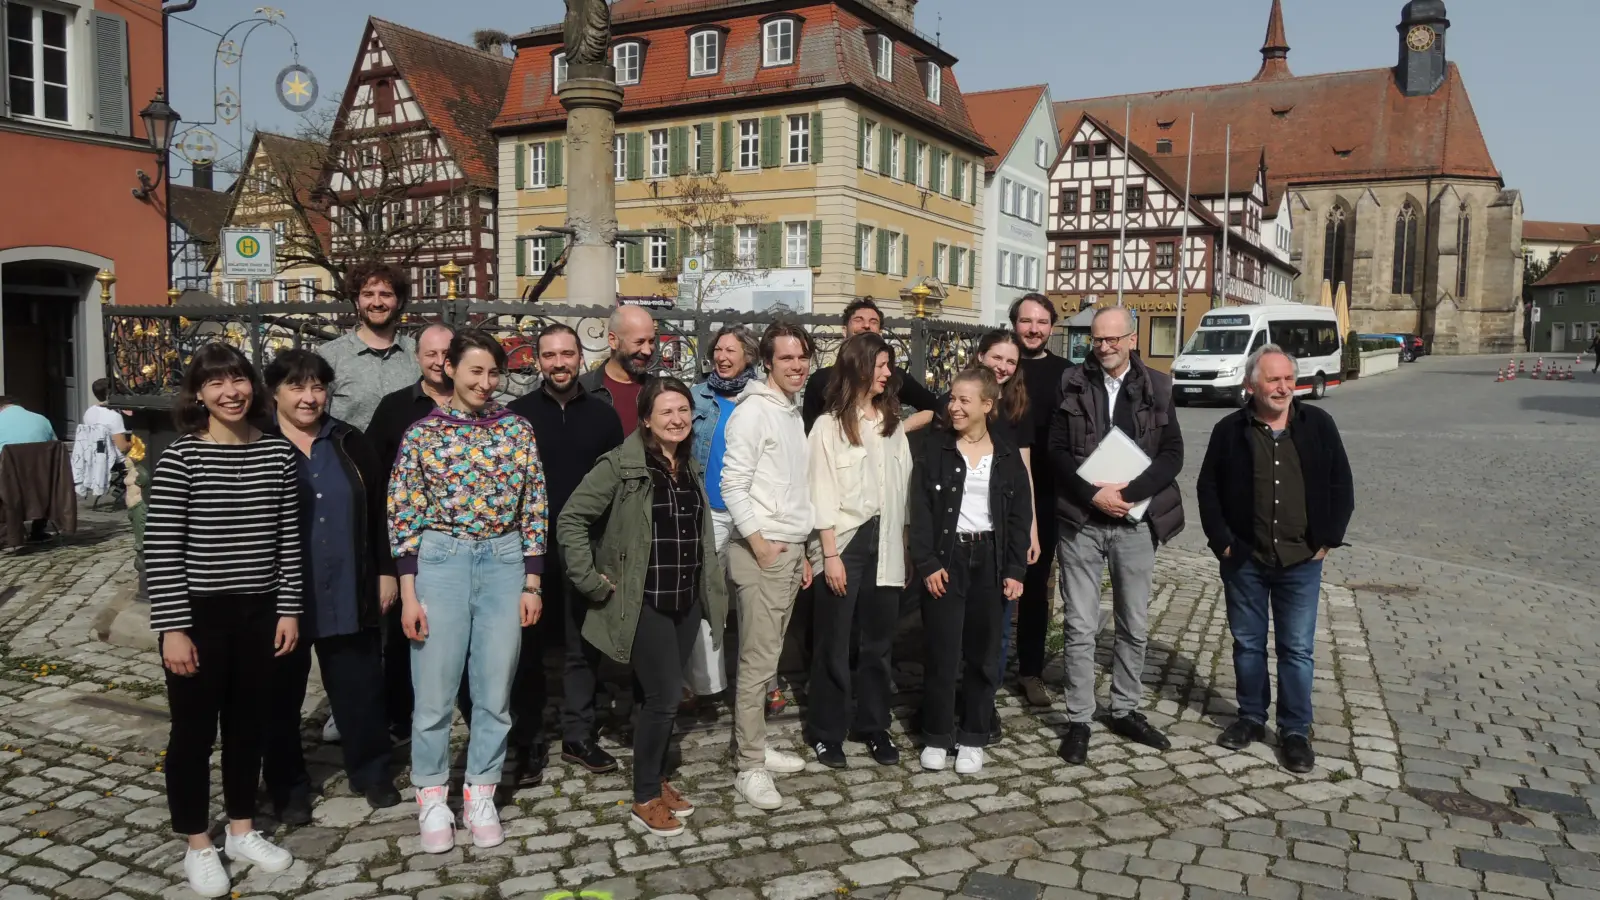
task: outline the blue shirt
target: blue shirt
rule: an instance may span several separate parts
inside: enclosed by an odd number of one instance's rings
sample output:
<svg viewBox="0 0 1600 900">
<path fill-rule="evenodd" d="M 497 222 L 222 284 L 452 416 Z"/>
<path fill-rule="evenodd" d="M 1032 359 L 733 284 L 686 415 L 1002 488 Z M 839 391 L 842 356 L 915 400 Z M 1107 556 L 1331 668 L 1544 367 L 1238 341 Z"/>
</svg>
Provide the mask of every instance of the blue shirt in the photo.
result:
<svg viewBox="0 0 1600 900">
<path fill-rule="evenodd" d="M 708 458 L 705 468 L 705 488 L 711 508 L 720 511 L 726 511 L 726 506 L 723 500 L 720 484 L 726 450 L 725 430 L 729 418 L 736 404 L 734 399 L 716 395 L 715 400 L 719 414 L 711 439 Z"/>
<path fill-rule="evenodd" d="M 360 630 L 357 602 L 357 554 L 360 550 L 355 535 L 354 499 L 352 487 L 340 459 L 340 452 L 330 435 L 335 421 L 328 416 L 313 443 L 309 458 L 296 452 L 301 493 L 301 532 L 306 554 L 305 592 L 309 610 L 302 618 L 302 628 L 309 628 L 311 638 L 353 634 Z"/>
<path fill-rule="evenodd" d="M 47 418 L 32 412 L 17 404 L 13 404 L 0 409 L 0 448 L 12 443 L 22 444 L 55 441 L 56 437 L 52 426 Z"/>
</svg>

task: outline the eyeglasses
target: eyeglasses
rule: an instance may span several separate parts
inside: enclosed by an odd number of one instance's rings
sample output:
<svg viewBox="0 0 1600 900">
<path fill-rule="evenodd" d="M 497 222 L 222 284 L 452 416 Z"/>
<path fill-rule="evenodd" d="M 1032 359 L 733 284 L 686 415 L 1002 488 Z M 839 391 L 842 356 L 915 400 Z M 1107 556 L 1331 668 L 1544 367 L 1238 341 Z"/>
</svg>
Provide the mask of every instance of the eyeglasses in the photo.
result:
<svg viewBox="0 0 1600 900">
<path fill-rule="evenodd" d="M 1092 347 L 1100 345 L 1111 346 L 1134 335 L 1134 331 L 1119 336 L 1101 337 L 1091 337 L 1090 342 Z"/>
</svg>

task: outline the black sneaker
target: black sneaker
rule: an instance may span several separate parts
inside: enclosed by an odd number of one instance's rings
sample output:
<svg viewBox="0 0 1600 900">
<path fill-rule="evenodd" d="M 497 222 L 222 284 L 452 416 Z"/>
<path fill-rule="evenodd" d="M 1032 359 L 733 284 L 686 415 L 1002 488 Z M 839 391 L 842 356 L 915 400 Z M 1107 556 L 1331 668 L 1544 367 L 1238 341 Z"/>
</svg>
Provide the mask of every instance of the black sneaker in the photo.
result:
<svg viewBox="0 0 1600 900">
<path fill-rule="evenodd" d="M 385 782 L 367 788 L 363 793 L 364 798 L 373 809 L 382 809 L 389 808 L 399 805 L 402 799 L 400 794 L 393 784 Z"/>
<path fill-rule="evenodd" d="M 1004 735 L 1004 730 L 1001 720 L 997 711 L 992 714 L 992 723 L 987 742 L 987 746 L 993 746 L 1000 743 L 1003 739 Z"/>
<path fill-rule="evenodd" d="M 1243 750 L 1253 743 L 1262 741 L 1265 737 L 1265 728 L 1263 724 L 1241 718 L 1233 723 L 1220 734 L 1216 740 L 1218 745 L 1230 750 L 1237 751 Z"/>
<path fill-rule="evenodd" d="M 1143 714 L 1137 711 L 1131 711 L 1124 716 L 1111 716 L 1107 723 L 1109 730 L 1129 740 L 1163 751 L 1170 749 L 1171 743 L 1160 731 L 1150 724 Z"/>
<path fill-rule="evenodd" d="M 312 810 L 309 795 L 303 792 L 296 791 L 285 801 L 276 805 L 276 816 L 283 825 L 295 827 L 309 825 L 312 820 Z"/>
<path fill-rule="evenodd" d="M 529 746 L 525 745 L 516 747 L 513 754 L 513 768 L 514 774 L 510 780 L 510 785 L 513 789 L 538 786 L 541 782 L 548 755 L 548 745 L 541 743 Z"/>
<path fill-rule="evenodd" d="M 616 770 L 618 766 L 617 760 L 592 740 L 576 742 L 568 741 L 562 743 L 562 760 L 578 765 L 592 773 L 599 774 L 606 773 Z"/>
<path fill-rule="evenodd" d="M 1063 760 L 1072 765 L 1083 765 L 1086 761 L 1091 732 L 1090 725 L 1082 723 L 1073 723 L 1068 726 L 1067 732 L 1061 743 L 1058 754 Z"/>
<path fill-rule="evenodd" d="M 872 758 L 880 765 L 891 766 L 898 765 L 900 761 L 900 753 L 887 732 L 877 732 L 865 736 L 863 741 L 866 745 Z"/>
<path fill-rule="evenodd" d="M 812 748 L 817 758 L 818 762 L 827 767 L 837 769 L 846 767 L 847 763 L 845 755 L 840 744 L 817 741 L 812 744 Z"/>
<path fill-rule="evenodd" d="M 1280 755 L 1284 766 L 1288 771 L 1299 774 L 1310 773 L 1315 765 L 1316 758 L 1308 737 L 1302 734 L 1281 735 Z"/>
</svg>

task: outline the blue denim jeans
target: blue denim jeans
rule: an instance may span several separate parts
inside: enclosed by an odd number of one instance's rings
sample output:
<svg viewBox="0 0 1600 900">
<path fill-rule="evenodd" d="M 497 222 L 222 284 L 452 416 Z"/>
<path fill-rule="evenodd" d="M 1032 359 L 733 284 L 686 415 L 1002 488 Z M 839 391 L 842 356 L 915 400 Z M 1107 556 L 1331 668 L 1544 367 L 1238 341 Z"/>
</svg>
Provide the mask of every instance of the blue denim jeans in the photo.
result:
<svg viewBox="0 0 1600 900">
<path fill-rule="evenodd" d="M 425 640 L 411 642 L 411 674 L 414 694 L 411 783 L 420 788 L 447 784 L 450 771 L 449 738 L 456 697 L 465 667 L 472 705 L 466 774 L 467 784 L 496 784 L 500 781 L 511 723 L 510 693 L 521 647 L 520 594 L 524 580 L 524 563 L 520 535 L 514 532 L 484 541 L 464 540 L 429 530 L 421 536 L 415 592 L 427 615 L 428 633 Z"/>
<path fill-rule="evenodd" d="M 1252 559 L 1235 568 L 1223 567 L 1223 578 L 1237 684 L 1236 695 L 1240 718 L 1265 725 L 1271 697 L 1266 649 L 1269 614 L 1273 623 L 1278 672 L 1277 728 L 1280 735 L 1308 733 L 1311 725 L 1315 635 L 1322 567 L 1322 561 L 1312 560 L 1286 568 L 1267 567 Z"/>
</svg>

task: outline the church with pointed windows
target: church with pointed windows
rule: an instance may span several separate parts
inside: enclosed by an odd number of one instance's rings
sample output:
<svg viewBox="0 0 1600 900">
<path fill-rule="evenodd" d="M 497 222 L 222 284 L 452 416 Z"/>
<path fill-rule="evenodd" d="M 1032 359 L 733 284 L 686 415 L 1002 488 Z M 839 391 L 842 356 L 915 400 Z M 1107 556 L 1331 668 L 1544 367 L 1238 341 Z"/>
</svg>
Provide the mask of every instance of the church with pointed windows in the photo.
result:
<svg viewBox="0 0 1600 900">
<path fill-rule="evenodd" d="M 1332 74 L 1297 75 L 1291 71 L 1282 0 L 1272 0 L 1259 68 L 1250 81 L 1063 102 L 1055 105 L 1064 153 L 1089 121 L 1121 130 L 1131 104 L 1127 138 L 1132 155 L 1181 180 L 1191 140 L 1196 159 L 1222 156 L 1230 127 L 1232 155 L 1245 154 L 1263 159 L 1262 221 L 1251 235 L 1248 216 L 1229 216 L 1233 240 L 1245 248 L 1243 284 L 1235 273 L 1210 292 L 1211 304 L 1260 302 L 1275 271 L 1290 273 L 1290 299 L 1313 304 L 1345 292 L 1355 331 L 1421 333 L 1438 353 L 1506 352 L 1521 345 L 1522 207 L 1520 192 L 1507 189 L 1477 122 L 1460 68 L 1445 55 L 1450 22 L 1443 0 L 1412 0 L 1399 11 L 1394 65 Z M 1254 266 L 1247 256 L 1275 222 L 1289 235 L 1281 267 L 1264 251 Z M 1092 244 L 1081 232 L 1081 219 L 1063 220 L 1059 192 L 1052 199 L 1051 237 Z M 1120 171 L 1107 166 L 1107 196 L 1126 198 L 1111 182 Z M 1060 254 L 1052 254 L 1045 281 L 1054 283 Z M 1218 254 L 1198 254 L 1211 267 Z"/>
</svg>

